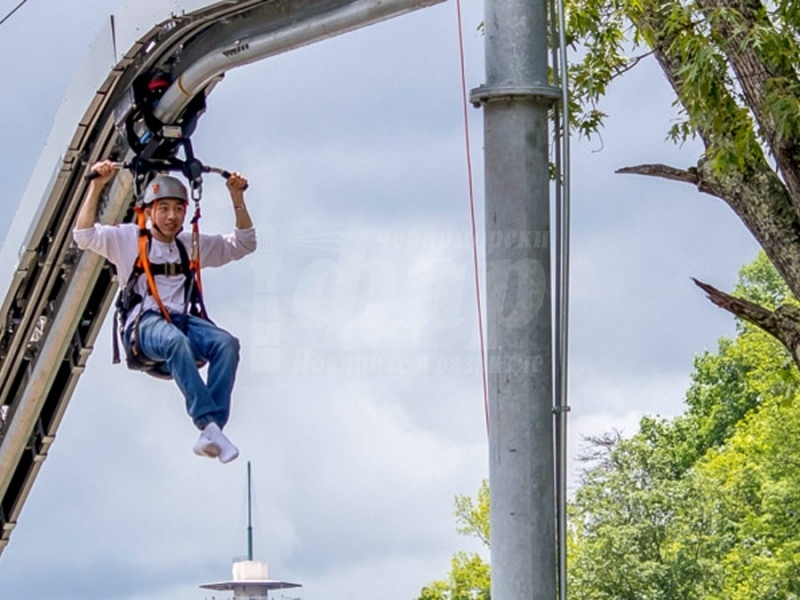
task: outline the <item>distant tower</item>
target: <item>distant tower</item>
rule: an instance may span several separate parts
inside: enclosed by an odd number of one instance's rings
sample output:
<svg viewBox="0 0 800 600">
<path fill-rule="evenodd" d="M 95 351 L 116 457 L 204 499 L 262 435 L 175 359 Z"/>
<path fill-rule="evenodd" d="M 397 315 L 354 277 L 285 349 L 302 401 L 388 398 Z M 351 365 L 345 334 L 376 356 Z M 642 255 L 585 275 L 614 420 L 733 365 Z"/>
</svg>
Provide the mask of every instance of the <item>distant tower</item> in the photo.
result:
<svg viewBox="0 0 800 600">
<path fill-rule="evenodd" d="M 301 584 L 293 583 L 268 578 L 267 562 L 253 560 L 253 540 L 252 517 L 251 484 L 251 468 L 249 460 L 247 464 L 248 494 L 248 526 L 247 530 L 248 544 L 248 555 L 247 560 L 233 561 L 232 580 L 224 582 L 200 585 L 201 588 L 219 591 L 233 591 L 233 600 L 267 600 L 271 590 L 301 587 Z"/>
</svg>

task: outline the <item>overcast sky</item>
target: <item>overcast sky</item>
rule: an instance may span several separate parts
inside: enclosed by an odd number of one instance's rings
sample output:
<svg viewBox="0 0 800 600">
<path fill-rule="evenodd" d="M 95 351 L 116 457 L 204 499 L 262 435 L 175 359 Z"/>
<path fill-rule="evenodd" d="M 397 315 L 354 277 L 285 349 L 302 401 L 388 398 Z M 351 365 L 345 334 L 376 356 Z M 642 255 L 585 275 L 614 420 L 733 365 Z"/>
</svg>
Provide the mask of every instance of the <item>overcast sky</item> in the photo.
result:
<svg viewBox="0 0 800 600">
<path fill-rule="evenodd" d="M 242 338 L 243 354 L 228 433 L 242 451 L 241 459 L 226 467 L 190 453 L 196 435 L 175 386 L 112 366 L 107 322 L 8 546 L 0 559 L 0 590 L 3 598 L 145 600 L 198 600 L 212 597 L 196 586 L 229 578 L 231 557 L 246 555 L 245 461 L 252 460 L 255 492 L 256 558 L 269 562 L 270 576 L 303 583 L 303 599 L 412 600 L 423 585 L 446 574 L 453 551 L 477 546 L 454 533 L 453 500 L 456 494 L 474 494 L 488 469 L 480 371 L 470 366 L 479 365 L 457 43 L 455 5 L 450 2 L 230 72 L 213 93 L 194 139 L 195 151 L 206 163 L 244 172 L 252 182 L 247 198 L 262 243 L 258 252 L 241 262 L 203 275 L 209 310 L 217 322 Z M 574 456 L 581 436 L 616 427 L 632 434 L 641 415 L 680 413 L 694 356 L 734 331 L 731 319 L 706 301 L 690 276 L 730 290 L 739 268 L 755 256 L 756 246 L 733 213 L 720 202 L 681 184 L 613 174 L 615 168 L 653 161 L 685 167 L 697 161 L 697 145 L 674 146 L 663 140 L 674 114 L 671 93 L 651 60 L 614 85 L 604 107 L 611 115 L 601 140 L 574 142 L 570 448 Z M 6 232 L 40 155 L 69 82 L 97 34 L 117 8 L 117 0 L 31 0 L 0 28 L 0 162 L 4 176 L 0 232 Z M 482 7 L 477 1 L 464 6 L 469 88 L 483 84 Z M 207 179 L 202 228 L 210 232 L 230 230 L 234 219 L 221 180 Z M 482 114 L 469 110 L 480 227 L 482 231 Z M 383 360 L 383 373 L 353 371 L 344 360 Z M 0 0 L 0 17 L 18 3 Z"/>
</svg>

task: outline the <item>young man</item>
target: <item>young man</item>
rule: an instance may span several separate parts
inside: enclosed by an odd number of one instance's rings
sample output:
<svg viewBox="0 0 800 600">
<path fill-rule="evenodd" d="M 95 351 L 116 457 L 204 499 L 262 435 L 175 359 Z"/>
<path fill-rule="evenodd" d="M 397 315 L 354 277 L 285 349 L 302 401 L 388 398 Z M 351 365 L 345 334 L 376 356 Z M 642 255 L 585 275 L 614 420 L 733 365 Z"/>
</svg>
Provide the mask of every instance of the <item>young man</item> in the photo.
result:
<svg viewBox="0 0 800 600">
<path fill-rule="evenodd" d="M 139 276 L 133 290 L 143 299 L 129 311 L 122 343 L 130 344 L 131 331 L 138 316 L 139 349 L 148 359 L 163 362 L 163 369 L 172 376 L 186 399 L 186 410 L 201 433 L 192 450 L 198 455 L 217 459 L 226 464 L 239 455 L 238 450 L 222 432 L 229 417 L 231 395 L 239 359 L 239 340 L 207 320 L 185 312 L 186 276 L 178 271 L 182 262 L 180 244 L 189 252 L 192 234 L 182 231 L 188 204 L 187 190 L 180 180 L 166 175 L 158 175 L 148 185 L 143 198 L 145 213 L 150 224 L 149 259 L 151 265 L 172 264 L 177 267 L 161 267 L 161 273 L 153 277 L 158 294 L 171 319 L 166 319 L 149 288 L 146 275 Z M 132 223 L 111 226 L 96 223 L 97 204 L 103 188 L 114 175 L 117 168 L 109 161 L 101 161 L 91 168 L 98 176 L 91 181 L 77 217 L 73 235 L 79 248 L 92 250 L 115 264 L 121 288 L 128 282 L 139 254 L 137 225 Z M 243 198 L 247 181 L 241 174 L 233 173 L 226 182 L 235 213 L 235 230 L 229 235 L 200 235 L 199 251 L 201 268 L 221 266 L 253 252 L 256 247 L 256 234 Z M 196 362 L 197 358 L 208 363 L 208 381 L 202 381 Z"/>
</svg>

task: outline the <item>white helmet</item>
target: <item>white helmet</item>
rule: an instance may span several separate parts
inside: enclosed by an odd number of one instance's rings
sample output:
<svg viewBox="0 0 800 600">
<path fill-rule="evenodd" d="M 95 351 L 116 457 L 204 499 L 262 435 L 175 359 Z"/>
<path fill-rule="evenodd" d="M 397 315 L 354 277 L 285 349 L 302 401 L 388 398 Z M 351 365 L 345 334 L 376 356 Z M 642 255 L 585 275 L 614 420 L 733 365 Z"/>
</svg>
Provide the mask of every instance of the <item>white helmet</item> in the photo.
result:
<svg viewBox="0 0 800 600">
<path fill-rule="evenodd" d="M 177 178 L 167 175 L 157 175 L 147 186 L 144 196 L 143 203 L 146 206 L 157 200 L 164 199 L 176 199 L 188 203 L 188 194 L 186 186 Z"/>
</svg>

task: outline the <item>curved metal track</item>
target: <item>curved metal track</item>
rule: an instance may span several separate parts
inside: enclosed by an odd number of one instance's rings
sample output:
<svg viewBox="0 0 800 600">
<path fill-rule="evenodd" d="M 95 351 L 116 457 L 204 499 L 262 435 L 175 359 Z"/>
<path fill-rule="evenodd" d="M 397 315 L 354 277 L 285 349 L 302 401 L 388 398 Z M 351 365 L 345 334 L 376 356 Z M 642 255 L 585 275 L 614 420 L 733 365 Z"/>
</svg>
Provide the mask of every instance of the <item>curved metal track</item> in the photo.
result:
<svg viewBox="0 0 800 600">
<path fill-rule="evenodd" d="M 173 83 L 154 107 L 159 119 L 168 124 L 182 124 L 195 100 L 203 100 L 228 69 L 441 1 L 437 0 L 230 0 L 215 3 L 192 13 L 175 16 L 153 27 L 124 55 L 99 88 L 74 133 L 28 233 L 0 311 L 0 553 L 5 547 L 54 437 L 116 291 L 116 278 L 109 265 L 95 254 L 80 252 L 72 242 L 71 229 L 86 187 L 83 177 L 89 165 L 103 157 L 127 158 L 132 153 L 119 122 L 137 110 L 129 91 L 156 72 L 165 72 Z M 121 173 L 105 196 L 99 213 L 105 222 L 117 222 L 128 218 L 133 199 L 131 177 Z M 148 143 L 148 152 L 165 151 L 158 141 Z"/>
</svg>

